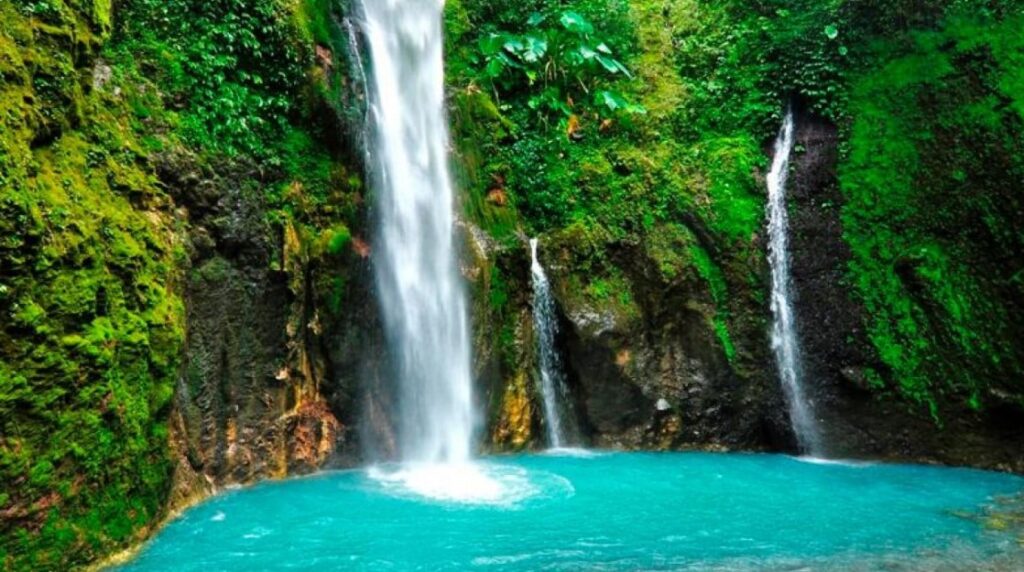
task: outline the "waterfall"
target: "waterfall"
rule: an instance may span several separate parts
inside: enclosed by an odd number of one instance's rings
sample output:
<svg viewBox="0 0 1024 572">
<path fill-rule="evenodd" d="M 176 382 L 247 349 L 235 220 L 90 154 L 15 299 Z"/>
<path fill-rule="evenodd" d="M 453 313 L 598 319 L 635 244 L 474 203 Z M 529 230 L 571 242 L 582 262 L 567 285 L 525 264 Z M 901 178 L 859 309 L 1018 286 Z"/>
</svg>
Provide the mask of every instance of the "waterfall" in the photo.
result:
<svg viewBox="0 0 1024 572">
<path fill-rule="evenodd" d="M 769 259 L 772 276 L 771 310 L 773 315 L 772 336 L 772 346 L 781 381 L 788 404 L 792 426 L 802 453 L 814 456 L 821 454 L 821 443 L 812 405 L 807 398 L 803 386 L 801 353 L 793 306 L 789 245 L 789 220 L 787 208 L 786 191 L 789 163 L 794 143 L 794 119 L 792 110 L 788 109 L 781 129 L 775 143 L 773 162 L 767 180 L 769 195 L 767 211 L 769 222 Z"/>
<path fill-rule="evenodd" d="M 398 439 L 400 456 L 404 462 L 459 464 L 469 460 L 474 425 L 469 327 L 465 294 L 457 266 L 453 211 L 454 197 L 448 166 L 448 134 L 445 114 L 442 15 L 444 0 L 361 0 L 370 55 L 371 141 L 379 232 L 374 266 L 385 330 L 398 378 Z"/>
<path fill-rule="evenodd" d="M 556 349 L 557 321 L 556 308 L 549 281 L 537 255 L 538 239 L 530 239 L 533 295 L 533 316 L 537 342 L 541 388 L 549 445 L 556 449 L 575 444 L 568 441 L 575 439 L 575 433 L 571 417 L 563 418 L 562 413 L 567 401 L 567 392 L 561 359 Z"/>
</svg>

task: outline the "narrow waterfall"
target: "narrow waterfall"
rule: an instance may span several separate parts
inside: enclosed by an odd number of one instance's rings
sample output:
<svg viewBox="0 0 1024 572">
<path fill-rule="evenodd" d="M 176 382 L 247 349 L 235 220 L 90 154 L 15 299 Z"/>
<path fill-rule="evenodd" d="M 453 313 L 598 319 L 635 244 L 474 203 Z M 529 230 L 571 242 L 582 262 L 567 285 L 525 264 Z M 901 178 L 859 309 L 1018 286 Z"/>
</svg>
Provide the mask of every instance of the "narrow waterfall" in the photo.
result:
<svg viewBox="0 0 1024 572">
<path fill-rule="evenodd" d="M 537 340 L 541 389 L 549 446 L 556 449 L 575 444 L 576 432 L 571 416 L 563 417 L 563 412 L 567 405 L 567 392 L 563 367 L 555 345 L 557 330 L 557 319 L 555 303 L 547 276 L 537 254 L 539 241 L 535 238 L 530 240 L 532 285 L 533 289 L 533 318 Z"/>
<path fill-rule="evenodd" d="M 792 110 L 788 109 L 781 129 L 775 143 L 773 164 L 767 178 L 769 197 L 767 211 L 769 222 L 769 259 L 772 276 L 771 308 L 773 315 L 772 344 L 777 366 L 789 408 L 792 426 L 802 453 L 814 456 L 822 454 L 820 437 L 812 406 L 805 393 L 803 383 L 801 352 L 793 307 L 789 244 L 789 223 L 786 190 L 790 158 L 794 144 L 794 118 Z"/>
<path fill-rule="evenodd" d="M 453 217 L 454 197 L 448 166 L 448 133 L 445 113 L 442 14 L 444 0 L 361 0 L 370 55 L 372 153 L 379 224 L 378 245 L 374 264 L 385 329 L 397 371 L 399 388 L 398 435 L 400 456 L 405 462 L 458 464 L 470 459 L 474 421 L 472 404 L 471 353 L 466 297 L 457 266 Z"/>
</svg>

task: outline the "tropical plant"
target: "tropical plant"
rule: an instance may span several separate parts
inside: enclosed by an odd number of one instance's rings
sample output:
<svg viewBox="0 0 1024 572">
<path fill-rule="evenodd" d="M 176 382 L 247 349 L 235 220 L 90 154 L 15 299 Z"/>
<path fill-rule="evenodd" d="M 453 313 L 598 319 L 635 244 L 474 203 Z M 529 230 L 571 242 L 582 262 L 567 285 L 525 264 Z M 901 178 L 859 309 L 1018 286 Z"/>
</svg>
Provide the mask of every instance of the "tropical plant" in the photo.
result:
<svg viewBox="0 0 1024 572">
<path fill-rule="evenodd" d="M 614 50 L 597 33 L 592 23 L 578 12 L 568 10 L 552 15 L 535 12 L 528 18 L 526 33 L 492 33 L 480 39 L 479 45 L 482 80 L 492 88 L 499 101 L 502 93 L 511 94 L 524 91 L 528 94 L 527 105 L 543 115 L 561 115 L 567 120 L 587 108 L 605 116 L 644 113 L 644 108 L 627 100 L 613 85 L 615 80 L 632 77 L 626 66 L 617 59 Z"/>
</svg>

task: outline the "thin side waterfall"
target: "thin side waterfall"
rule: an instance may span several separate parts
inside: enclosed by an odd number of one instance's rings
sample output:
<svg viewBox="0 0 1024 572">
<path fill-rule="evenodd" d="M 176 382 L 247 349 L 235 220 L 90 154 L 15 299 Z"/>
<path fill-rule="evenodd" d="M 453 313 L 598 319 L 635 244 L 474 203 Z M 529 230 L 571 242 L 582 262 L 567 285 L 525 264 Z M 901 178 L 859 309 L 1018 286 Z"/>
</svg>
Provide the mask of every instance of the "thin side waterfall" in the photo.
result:
<svg viewBox="0 0 1024 572">
<path fill-rule="evenodd" d="M 379 222 L 378 247 L 374 265 L 385 330 L 395 363 L 399 384 L 398 439 L 400 456 L 404 462 L 460 464 L 469 460 L 474 426 L 470 340 L 466 297 L 457 266 L 453 215 L 454 199 L 448 164 L 448 132 L 444 104 L 444 82 L 442 12 L 444 0 L 361 0 L 370 55 L 371 142 Z M 443 473 L 426 486 L 445 485 Z"/>
<path fill-rule="evenodd" d="M 789 108 L 775 143 L 773 162 L 767 180 L 769 195 L 767 211 L 769 222 L 769 259 L 772 276 L 771 310 L 773 314 L 772 345 L 781 381 L 788 404 L 792 426 L 802 453 L 814 456 L 821 455 L 821 441 L 811 402 L 807 398 L 803 387 L 802 360 L 800 346 L 793 308 L 789 245 L 789 222 L 786 189 L 790 158 L 794 144 L 794 115 Z"/>
<path fill-rule="evenodd" d="M 570 416 L 563 417 L 567 394 L 563 366 L 555 345 L 557 330 L 557 319 L 555 303 L 547 276 L 537 254 L 539 240 L 535 238 L 530 240 L 533 295 L 533 317 L 537 339 L 541 390 L 549 443 L 550 447 L 557 449 L 576 444 L 574 425 Z"/>
</svg>

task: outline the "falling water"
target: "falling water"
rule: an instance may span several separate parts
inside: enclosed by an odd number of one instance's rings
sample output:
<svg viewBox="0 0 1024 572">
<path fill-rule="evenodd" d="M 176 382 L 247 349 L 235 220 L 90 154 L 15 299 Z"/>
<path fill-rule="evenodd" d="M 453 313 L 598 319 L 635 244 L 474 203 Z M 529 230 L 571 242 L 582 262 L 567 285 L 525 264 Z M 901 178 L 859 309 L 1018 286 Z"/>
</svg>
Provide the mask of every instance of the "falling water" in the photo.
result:
<svg viewBox="0 0 1024 572">
<path fill-rule="evenodd" d="M 548 279 L 537 255 L 538 239 L 530 239 L 532 261 L 531 266 L 533 293 L 533 313 L 535 330 L 537 335 L 542 397 L 549 442 L 550 447 L 558 449 L 573 444 L 569 441 L 574 439 L 575 433 L 570 415 L 564 419 L 562 413 L 567 394 L 563 368 L 560 357 L 556 349 L 557 320 L 555 304 Z"/>
<path fill-rule="evenodd" d="M 456 465 L 469 461 L 474 424 L 467 305 L 457 266 L 454 240 L 453 193 L 447 161 L 448 134 L 444 106 L 444 87 L 442 15 L 443 0 L 362 0 L 362 7 L 371 60 L 371 117 L 380 245 L 374 262 L 384 323 L 399 379 L 398 441 L 402 460 L 412 464 L 437 463 Z M 425 486 L 444 485 L 456 471 L 436 469 Z"/>
<path fill-rule="evenodd" d="M 821 455 L 820 437 L 812 406 L 806 397 L 802 383 L 801 354 L 792 301 L 789 246 L 788 245 L 789 221 L 786 198 L 786 188 L 790 156 L 794 145 L 794 119 L 792 110 L 787 110 L 783 125 L 776 139 L 772 166 L 767 178 L 769 195 L 768 208 L 770 242 L 769 257 L 772 273 L 772 289 L 771 308 L 773 315 L 772 344 L 779 373 L 789 407 L 792 426 L 802 452 L 814 456 Z"/>
</svg>

